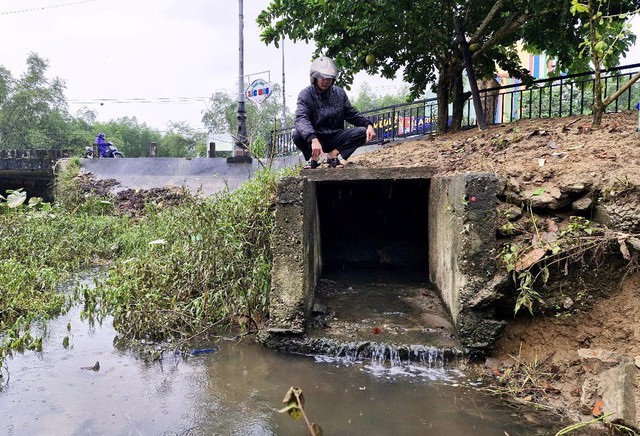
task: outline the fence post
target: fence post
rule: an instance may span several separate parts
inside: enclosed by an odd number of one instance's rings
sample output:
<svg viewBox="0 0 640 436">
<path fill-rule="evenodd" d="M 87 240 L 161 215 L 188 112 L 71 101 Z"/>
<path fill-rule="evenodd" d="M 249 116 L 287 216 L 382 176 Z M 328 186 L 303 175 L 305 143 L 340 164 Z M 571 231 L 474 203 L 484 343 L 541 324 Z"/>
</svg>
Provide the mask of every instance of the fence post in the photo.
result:
<svg viewBox="0 0 640 436">
<path fill-rule="evenodd" d="M 156 156 L 157 158 L 157 143 L 155 142 L 151 142 L 150 145 L 150 156 L 155 158 Z"/>
<path fill-rule="evenodd" d="M 94 143 L 93 146 L 93 153 L 92 157 L 97 160 L 100 156 L 100 150 L 99 145 L 98 143 Z"/>
</svg>

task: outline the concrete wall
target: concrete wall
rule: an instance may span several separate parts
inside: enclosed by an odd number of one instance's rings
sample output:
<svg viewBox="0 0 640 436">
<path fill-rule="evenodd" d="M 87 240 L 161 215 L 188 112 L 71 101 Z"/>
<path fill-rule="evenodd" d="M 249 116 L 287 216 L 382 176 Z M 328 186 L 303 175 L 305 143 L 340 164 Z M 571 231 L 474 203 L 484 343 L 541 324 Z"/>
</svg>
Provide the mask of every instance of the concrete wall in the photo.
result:
<svg viewBox="0 0 640 436">
<path fill-rule="evenodd" d="M 431 182 L 429 214 L 429 264 L 430 278 L 439 290 L 458 331 L 461 342 L 469 351 L 482 353 L 492 346 L 504 326 L 504 322 L 494 320 L 493 302 L 496 298 L 493 283 L 496 270 L 495 257 L 496 238 L 495 234 L 497 178 L 490 174 L 465 174 L 454 176 L 432 178 Z"/>
<path fill-rule="evenodd" d="M 43 171 L 51 174 L 52 166 L 59 160 L 63 158 L 69 158 L 72 154 L 72 150 L 50 149 L 51 150 L 28 149 L 22 150 L 0 150 L 0 171 L 27 171 Z"/>
<path fill-rule="evenodd" d="M 310 316 L 313 302 L 313 295 L 321 270 L 320 236 L 318 212 L 315 197 L 315 184 L 298 177 L 282 178 L 278 187 L 273 250 L 272 280 L 270 298 L 270 319 L 268 333 L 305 333 L 306 323 Z"/>
</svg>

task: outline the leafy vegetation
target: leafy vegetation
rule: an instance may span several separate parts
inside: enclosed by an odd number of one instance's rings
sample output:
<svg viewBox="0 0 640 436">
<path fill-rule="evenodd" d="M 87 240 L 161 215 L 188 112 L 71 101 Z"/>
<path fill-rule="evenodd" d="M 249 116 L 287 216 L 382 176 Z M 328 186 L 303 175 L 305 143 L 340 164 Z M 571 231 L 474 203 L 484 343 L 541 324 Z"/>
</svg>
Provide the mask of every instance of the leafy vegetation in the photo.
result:
<svg viewBox="0 0 640 436">
<path fill-rule="evenodd" d="M 431 85 L 438 94 L 438 128 L 440 132 L 461 129 L 465 97 L 462 75 L 465 68 L 463 49 L 456 41 L 462 37 L 473 48 L 472 59 L 476 79 L 495 77 L 498 68 L 508 72 L 510 76 L 525 80 L 530 80 L 529 72 L 522 68 L 518 55 L 518 44 L 523 43 L 526 49 L 534 53 L 545 52 L 556 60 L 557 73 L 586 71 L 588 64 L 577 56 L 581 39 L 586 33 L 579 16 L 570 14 L 568 4 L 551 0 L 528 1 L 464 2 L 431 0 L 405 1 L 380 0 L 369 2 L 298 0 L 287 1 L 273 0 L 259 16 L 257 21 L 262 30 L 261 38 L 265 43 L 278 45 L 285 36 L 294 41 L 315 41 L 317 55 L 323 54 L 334 58 L 341 71 L 340 80 L 346 85 L 352 82 L 354 75 L 362 71 L 393 79 L 400 71 L 405 82 L 411 84 L 411 97 L 419 97 Z M 631 11 L 636 7 L 634 2 L 627 0 L 612 0 L 607 3 L 610 10 L 620 14 Z M 633 41 L 626 35 L 612 42 L 614 53 L 618 54 L 627 51 Z M 448 124 L 449 102 L 453 102 L 452 123 Z M 614 22 L 621 22 L 620 16 L 611 14 Z"/>
<path fill-rule="evenodd" d="M 72 302 L 70 296 L 60 292 L 57 288 L 71 277 L 72 273 L 92 264 L 94 260 L 108 258 L 110 253 L 110 235 L 114 235 L 117 218 L 106 216 L 97 217 L 84 214 L 76 214 L 73 218 L 65 211 L 49 204 L 35 201 L 24 203 L 26 197 L 22 191 L 12 191 L 0 204 L 0 281 L 2 288 L 0 295 L 0 367 L 4 362 L 7 356 L 26 349 L 41 351 L 42 339 L 34 332 L 43 330 L 48 319 L 64 312 Z"/>
<path fill-rule="evenodd" d="M 612 3 L 607 0 L 589 0 L 584 3 L 578 0 L 572 0 L 571 13 L 575 16 L 584 16 L 586 23 L 582 26 L 589 31 L 583 37 L 583 41 L 579 44 L 581 57 L 586 54 L 593 65 L 595 78 L 594 83 L 594 100 L 591 106 L 593 113 L 593 127 L 600 127 L 605 108 L 614 101 L 635 83 L 640 77 L 640 73 L 635 74 L 623 83 L 617 91 L 604 98 L 603 79 L 601 69 L 617 64 L 619 55 L 619 46 L 618 41 L 635 41 L 635 36 L 631 32 L 630 19 L 640 11 L 636 3 L 630 3 L 621 7 Z"/>
<path fill-rule="evenodd" d="M 199 335 L 228 327 L 234 322 L 248 328 L 261 322 L 267 310 L 271 259 L 270 235 L 273 222 L 273 205 L 278 174 L 264 170 L 236 191 L 224 192 L 213 198 L 192 197 L 185 193 L 181 205 L 171 206 L 149 202 L 143 215 L 134 217 L 120 212 L 111 199 L 101 199 L 94 194 L 78 193 L 77 160 L 72 160 L 59 176 L 57 190 L 69 198 L 53 205 L 24 203 L 22 191 L 10 192 L 0 203 L 0 340 L 0 367 L 10 354 L 28 349 L 39 350 L 42 339 L 33 332 L 41 331 L 47 320 L 63 312 L 75 302 L 84 303 L 84 316 L 98 321 L 111 314 L 121 339 L 127 341 L 175 341 L 172 347 L 180 347 Z M 58 286 L 94 265 L 103 265 L 106 272 L 95 279 L 96 286 L 78 288 L 72 293 L 59 292 Z"/>
<path fill-rule="evenodd" d="M 114 324 L 124 338 L 144 341 L 187 340 L 193 335 L 229 326 L 233 320 L 240 319 L 256 324 L 265 316 L 268 304 L 271 253 L 270 236 L 273 223 L 271 205 L 274 199 L 276 178 L 272 173 L 265 171 L 233 193 L 225 193 L 212 200 L 189 198 L 181 207 L 162 210 L 149 206 L 147 217 L 137 225 L 136 234 L 127 236 L 129 243 L 135 236 L 137 250 L 127 250 L 127 255 L 118 257 L 109 268 L 109 276 L 92 292 L 89 310 L 100 316 L 108 313 L 114 315 Z"/>
<path fill-rule="evenodd" d="M 566 223 L 559 225 L 552 220 L 540 217 L 529 208 L 525 220 L 526 234 L 524 238 L 513 238 L 503 245 L 499 257 L 500 263 L 511 276 L 518 292 L 514 309 L 514 315 L 525 307 L 533 316 L 535 306 L 544 307 L 546 303 L 541 295 L 541 288 L 548 282 L 552 271 L 562 271 L 566 276 L 573 265 L 586 263 L 585 256 L 596 258 L 603 253 L 613 251 L 613 247 L 617 247 L 627 261 L 629 270 L 637 267 L 627 245 L 640 249 L 640 235 L 618 232 L 608 229 L 581 216 L 570 216 Z M 516 227 L 511 221 L 501 227 L 502 234 L 512 235 L 516 234 Z"/>
<path fill-rule="evenodd" d="M 553 385 L 557 375 L 543 371 L 541 363 L 535 358 L 533 362 L 526 361 L 519 356 L 511 356 L 514 362 L 513 366 L 502 369 L 494 368 L 490 376 L 494 384 L 488 389 L 499 395 L 507 397 L 522 403 L 532 404 L 542 408 L 543 400 L 545 395 L 557 393 Z"/>
</svg>

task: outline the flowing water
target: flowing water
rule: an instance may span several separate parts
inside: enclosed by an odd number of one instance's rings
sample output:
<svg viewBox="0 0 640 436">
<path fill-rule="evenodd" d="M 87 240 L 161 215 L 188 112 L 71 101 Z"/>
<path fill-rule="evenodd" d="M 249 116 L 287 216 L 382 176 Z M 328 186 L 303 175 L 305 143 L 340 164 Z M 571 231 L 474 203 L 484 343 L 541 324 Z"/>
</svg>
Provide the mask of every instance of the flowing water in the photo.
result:
<svg viewBox="0 0 640 436">
<path fill-rule="evenodd" d="M 0 380 L 0 435 L 308 435 L 304 422 L 277 412 L 289 387 L 301 387 L 306 401 L 305 410 L 310 420 L 320 425 L 326 435 L 522 435 L 551 434 L 561 426 L 533 411 L 517 410 L 482 391 L 461 372 L 427 362 L 390 365 L 373 361 L 358 362 L 348 358 L 333 358 L 329 356 L 296 356 L 271 351 L 253 341 L 225 342 L 185 358 L 179 355 L 165 355 L 161 362 L 146 363 L 129 352 L 118 351 L 112 344 L 116 333 L 109 322 L 92 326 L 80 320 L 79 308 L 50 322 L 41 354 L 30 352 L 10 358 Z M 66 334 L 70 336 L 70 346 L 66 349 L 61 345 Z M 80 368 L 93 366 L 97 361 L 101 365 L 98 371 Z"/>
</svg>

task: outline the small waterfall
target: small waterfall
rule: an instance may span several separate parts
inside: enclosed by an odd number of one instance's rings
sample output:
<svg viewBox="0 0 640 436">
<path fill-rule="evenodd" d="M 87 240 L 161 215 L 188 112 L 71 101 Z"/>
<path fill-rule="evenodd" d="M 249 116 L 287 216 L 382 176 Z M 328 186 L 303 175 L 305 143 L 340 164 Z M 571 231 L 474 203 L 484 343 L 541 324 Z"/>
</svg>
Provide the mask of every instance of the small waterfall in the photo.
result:
<svg viewBox="0 0 640 436">
<path fill-rule="evenodd" d="M 424 345 L 407 345 L 389 344 L 366 341 L 360 342 L 341 342 L 335 339 L 325 338 L 310 338 L 306 337 L 295 344 L 295 348 L 303 354 L 313 356 L 317 361 L 330 362 L 339 362 L 346 365 L 361 364 L 387 368 L 395 368 L 412 367 L 426 369 L 445 369 L 454 368 L 457 360 L 463 356 L 462 351 L 454 348 L 445 349 Z"/>
</svg>

